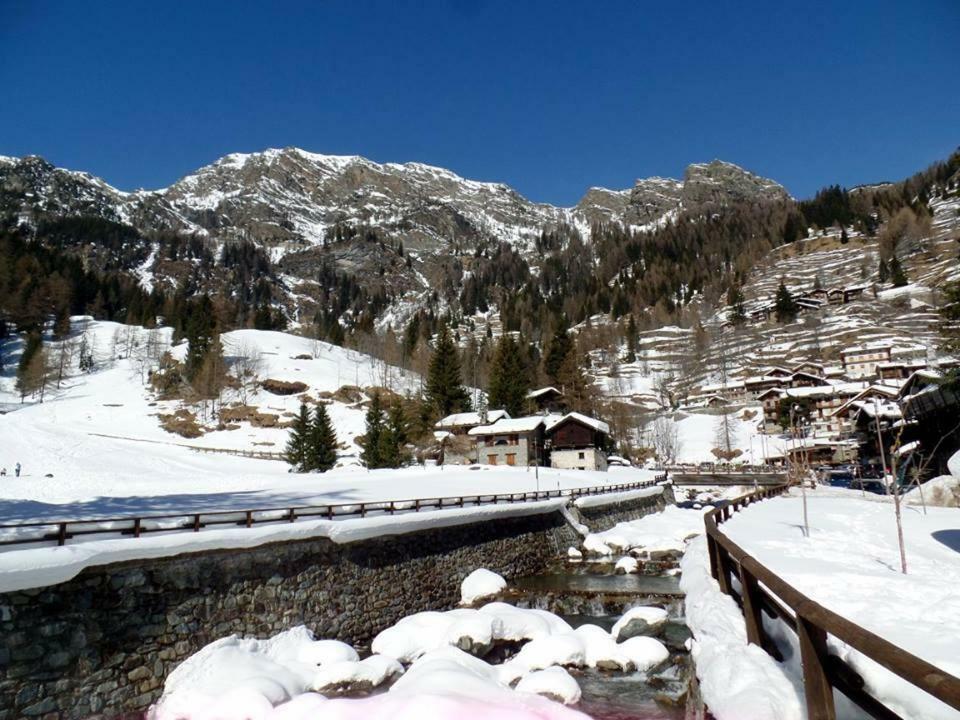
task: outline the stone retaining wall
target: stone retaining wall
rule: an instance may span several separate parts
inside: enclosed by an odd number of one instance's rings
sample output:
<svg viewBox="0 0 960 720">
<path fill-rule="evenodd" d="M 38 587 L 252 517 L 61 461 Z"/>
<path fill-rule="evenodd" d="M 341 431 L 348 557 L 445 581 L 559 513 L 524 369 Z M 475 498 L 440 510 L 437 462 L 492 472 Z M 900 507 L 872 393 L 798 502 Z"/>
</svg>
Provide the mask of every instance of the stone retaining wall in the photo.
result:
<svg viewBox="0 0 960 720">
<path fill-rule="evenodd" d="M 538 572 L 579 539 L 559 511 L 389 536 L 340 545 L 325 538 L 274 543 L 244 550 L 210 551 L 89 568 L 70 581 L 51 587 L 0 594 L 0 720 L 24 717 L 59 718 L 109 717 L 143 711 L 159 697 L 164 679 L 177 664 L 210 641 L 234 633 L 263 638 L 302 623 L 318 635 L 361 645 L 405 615 L 429 609 L 450 608 L 458 602 L 460 580 L 476 567 L 486 567 L 509 578 Z M 600 525 L 661 509 L 663 497 L 652 498 L 583 510 L 587 522 Z"/>
<path fill-rule="evenodd" d="M 637 519 L 646 515 L 661 511 L 668 505 L 674 504 L 673 486 L 665 485 L 660 494 L 604 505 L 582 508 L 578 508 L 578 512 L 583 521 L 594 533 L 610 529 L 618 523 Z"/>
</svg>

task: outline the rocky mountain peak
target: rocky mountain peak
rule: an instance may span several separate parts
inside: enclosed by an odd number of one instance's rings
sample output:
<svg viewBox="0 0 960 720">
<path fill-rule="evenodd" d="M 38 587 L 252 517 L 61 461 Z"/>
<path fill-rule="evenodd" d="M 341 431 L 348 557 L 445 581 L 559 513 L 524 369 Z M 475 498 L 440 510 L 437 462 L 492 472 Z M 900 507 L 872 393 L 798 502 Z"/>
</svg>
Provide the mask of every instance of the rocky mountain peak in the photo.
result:
<svg viewBox="0 0 960 720">
<path fill-rule="evenodd" d="M 735 164 L 718 160 L 703 164 L 691 164 L 685 171 L 683 185 L 682 200 L 685 208 L 694 209 L 709 205 L 726 205 L 736 201 L 751 200 L 779 201 L 789 199 L 789 195 L 783 186 L 773 181 L 750 172 Z"/>
</svg>

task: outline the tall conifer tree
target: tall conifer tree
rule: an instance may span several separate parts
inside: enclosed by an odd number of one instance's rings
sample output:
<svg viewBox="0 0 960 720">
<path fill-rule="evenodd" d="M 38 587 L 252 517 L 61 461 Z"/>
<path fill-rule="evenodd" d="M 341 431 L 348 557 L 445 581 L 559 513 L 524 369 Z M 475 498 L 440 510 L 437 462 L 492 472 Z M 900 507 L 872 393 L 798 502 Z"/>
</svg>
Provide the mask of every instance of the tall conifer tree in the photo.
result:
<svg viewBox="0 0 960 720">
<path fill-rule="evenodd" d="M 442 325 L 440 329 L 435 349 L 430 362 L 426 392 L 427 400 L 441 417 L 456 412 L 470 410 L 470 401 L 469 396 L 462 383 L 461 367 L 458 349 L 446 325 Z"/>
</svg>

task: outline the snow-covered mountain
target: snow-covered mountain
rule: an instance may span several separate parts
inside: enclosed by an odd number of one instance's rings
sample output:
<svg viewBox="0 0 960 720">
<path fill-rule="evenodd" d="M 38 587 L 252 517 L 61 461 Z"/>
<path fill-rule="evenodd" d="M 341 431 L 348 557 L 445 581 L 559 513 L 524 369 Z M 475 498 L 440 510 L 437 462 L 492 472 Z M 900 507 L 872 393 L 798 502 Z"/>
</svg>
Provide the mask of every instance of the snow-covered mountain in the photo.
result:
<svg viewBox="0 0 960 720">
<path fill-rule="evenodd" d="M 689 167 L 683 181 L 660 178 L 640 179 L 632 189 L 618 191 L 592 187 L 574 207 L 566 208 L 531 201 L 505 184 L 468 180 L 448 170 L 419 163 L 377 163 L 359 156 L 318 155 L 294 147 L 228 155 L 161 190 L 126 193 L 89 174 L 56 168 L 37 156 L 0 159 L 0 209 L 18 212 L 25 221 L 43 214 L 89 214 L 130 224 L 142 230 L 171 229 L 198 232 L 213 239 L 249 238 L 286 252 L 321 243 L 337 224 L 375 228 L 388 238 L 402 239 L 408 249 L 432 253 L 450 247 L 472 247 L 485 240 L 506 241 L 523 250 L 546 228 L 564 223 L 585 229 L 595 221 L 612 221 L 630 225 L 645 225 L 681 208 L 745 198 L 786 198 L 783 187 L 723 161 Z"/>
</svg>

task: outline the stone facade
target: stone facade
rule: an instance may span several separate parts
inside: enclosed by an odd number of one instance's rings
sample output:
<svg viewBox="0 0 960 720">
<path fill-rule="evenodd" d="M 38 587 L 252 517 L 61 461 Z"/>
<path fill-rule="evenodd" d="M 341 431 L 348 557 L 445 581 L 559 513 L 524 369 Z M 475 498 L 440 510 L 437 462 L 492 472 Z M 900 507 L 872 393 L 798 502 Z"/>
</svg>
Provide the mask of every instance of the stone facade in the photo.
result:
<svg viewBox="0 0 960 720">
<path fill-rule="evenodd" d="M 560 512 L 553 512 L 383 537 L 342 545 L 323 538 L 276 543 L 243 550 L 210 551 L 89 568 L 72 580 L 51 587 L 0 594 L 0 720 L 25 717 L 60 718 L 112 717 L 144 710 L 159 697 L 164 679 L 177 664 L 206 644 L 231 633 L 264 637 L 303 623 L 320 637 L 337 638 L 360 646 L 404 616 L 421 610 L 450 608 L 459 601 L 459 582 L 473 569 L 484 566 L 509 578 L 541 571 L 578 538 Z M 657 497 L 582 511 L 587 522 L 603 524 L 603 517 L 639 516 L 663 506 Z"/>
<path fill-rule="evenodd" d="M 550 458 L 551 466 L 558 469 L 592 470 L 606 471 L 608 469 L 606 456 L 603 451 L 593 447 L 585 447 L 569 449 L 556 449 L 551 451 Z"/>
</svg>

